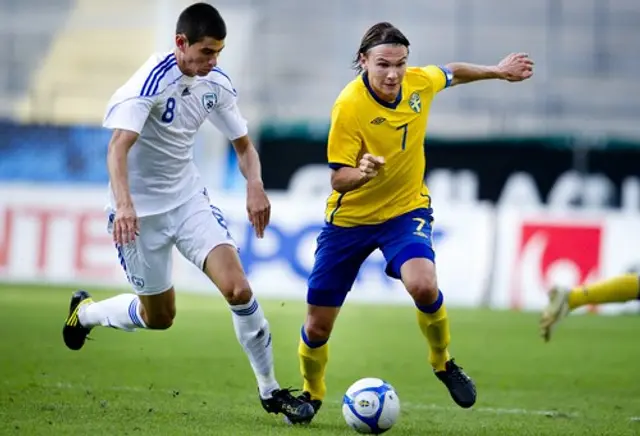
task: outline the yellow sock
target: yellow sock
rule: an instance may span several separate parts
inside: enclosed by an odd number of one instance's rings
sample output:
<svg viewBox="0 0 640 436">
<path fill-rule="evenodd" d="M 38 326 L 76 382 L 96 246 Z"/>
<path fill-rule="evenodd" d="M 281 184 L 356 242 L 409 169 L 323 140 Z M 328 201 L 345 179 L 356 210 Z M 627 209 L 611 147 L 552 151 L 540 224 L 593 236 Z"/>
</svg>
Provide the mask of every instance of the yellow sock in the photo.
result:
<svg viewBox="0 0 640 436">
<path fill-rule="evenodd" d="M 638 298 L 640 289 L 639 278 L 637 274 L 626 274 L 612 279 L 572 289 L 569 295 L 568 303 L 570 308 L 572 309 L 589 304 L 598 304 L 630 301 Z"/>
<path fill-rule="evenodd" d="M 427 339 L 429 346 L 429 362 L 436 371 L 441 371 L 445 370 L 445 364 L 450 358 L 448 348 L 450 341 L 450 335 L 449 322 L 447 312 L 442 300 L 441 292 L 437 301 L 430 306 L 424 307 L 419 307 L 417 311 L 417 317 L 418 323 L 423 334 Z M 435 312 L 427 313 L 436 308 Z"/>
<path fill-rule="evenodd" d="M 303 327 L 298 349 L 300 368 L 301 373 L 304 379 L 303 390 L 309 392 L 312 399 L 323 400 L 326 394 L 325 375 L 325 371 L 328 360 L 328 345 L 326 342 L 322 343 L 311 343 L 306 337 Z"/>
</svg>

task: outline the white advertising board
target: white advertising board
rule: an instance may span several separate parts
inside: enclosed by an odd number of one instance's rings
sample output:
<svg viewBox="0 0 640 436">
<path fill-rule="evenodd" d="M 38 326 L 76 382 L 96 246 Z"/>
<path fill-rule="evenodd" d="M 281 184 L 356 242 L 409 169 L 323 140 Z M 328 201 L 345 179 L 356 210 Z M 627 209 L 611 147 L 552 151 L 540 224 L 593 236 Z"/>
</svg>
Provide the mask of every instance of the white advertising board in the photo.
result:
<svg viewBox="0 0 640 436">
<path fill-rule="evenodd" d="M 17 281 L 127 287 L 126 279 L 121 269 L 113 243 L 106 231 L 106 214 L 104 210 L 106 190 L 99 188 L 50 188 L 0 185 L 0 280 L 7 282 Z M 243 195 L 217 197 L 212 193 L 212 201 L 223 210 L 231 232 L 239 246 L 244 267 L 257 296 L 305 299 L 307 277 L 312 268 L 316 237 L 323 225 L 324 202 L 285 195 L 272 195 L 272 221 L 263 240 L 256 239 L 246 217 L 245 199 Z M 452 306 L 477 306 L 489 286 L 494 234 L 493 210 L 487 205 L 470 205 L 436 209 L 433 237 L 435 246 L 439 285 L 445 295 L 445 301 Z M 349 299 L 376 303 L 412 303 L 401 284 L 385 276 L 383 256 L 377 251 L 365 262 Z M 216 291 L 208 279 L 176 252 L 173 274 L 177 291 Z"/>
</svg>

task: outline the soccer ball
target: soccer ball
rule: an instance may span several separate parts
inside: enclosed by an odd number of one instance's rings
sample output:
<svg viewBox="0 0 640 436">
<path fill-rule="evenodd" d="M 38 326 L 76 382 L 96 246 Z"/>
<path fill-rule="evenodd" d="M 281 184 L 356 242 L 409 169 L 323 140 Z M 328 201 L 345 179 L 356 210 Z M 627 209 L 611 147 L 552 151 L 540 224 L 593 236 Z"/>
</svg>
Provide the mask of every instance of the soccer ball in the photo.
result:
<svg viewBox="0 0 640 436">
<path fill-rule="evenodd" d="M 363 378 L 351 385 L 344 396 L 342 410 L 346 423 L 358 433 L 367 434 L 381 434 L 390 429 L 397 421 L 400 410 L 400 404 L 398 396 L 395 390 L 389 383 L 377 378 Z"/>
</svg>

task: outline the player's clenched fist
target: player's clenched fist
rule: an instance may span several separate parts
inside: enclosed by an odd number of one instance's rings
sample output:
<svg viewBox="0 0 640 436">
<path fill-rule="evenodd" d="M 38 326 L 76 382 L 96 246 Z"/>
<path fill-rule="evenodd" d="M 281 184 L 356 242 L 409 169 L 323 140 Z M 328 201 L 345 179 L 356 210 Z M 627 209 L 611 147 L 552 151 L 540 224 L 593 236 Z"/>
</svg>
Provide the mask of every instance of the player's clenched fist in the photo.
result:
<svg viewBox="0 0 640 436">
<path fill-rule="evenodd" d="M 359 165 L 359 170 L 364 178 L 371 179 L 377 176 L 381 168 L 384 166 L 385 162 L 384 157 L 378 156 L 374 156 L 366 152 L 361 159 Z"/>
</svg>

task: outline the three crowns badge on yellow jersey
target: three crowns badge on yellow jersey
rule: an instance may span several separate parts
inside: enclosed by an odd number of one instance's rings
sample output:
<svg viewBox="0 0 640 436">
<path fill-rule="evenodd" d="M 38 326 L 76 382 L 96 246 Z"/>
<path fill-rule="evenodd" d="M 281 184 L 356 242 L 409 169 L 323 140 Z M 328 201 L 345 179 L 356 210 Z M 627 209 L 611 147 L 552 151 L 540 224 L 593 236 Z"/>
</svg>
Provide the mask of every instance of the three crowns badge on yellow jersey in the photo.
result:
<svg viewBox="0 0 640 436">
<path fill-rule="evenodd" d="M 419 93 L 415 92 L 413 93 L 412 93 L 409 99 L 408 103 L 410 107 L 414 112 L 419 113 L 421 112 L 421 101 Z"/>
</svg>

